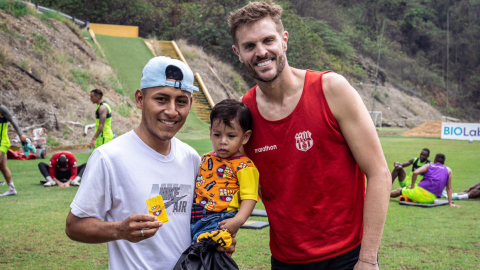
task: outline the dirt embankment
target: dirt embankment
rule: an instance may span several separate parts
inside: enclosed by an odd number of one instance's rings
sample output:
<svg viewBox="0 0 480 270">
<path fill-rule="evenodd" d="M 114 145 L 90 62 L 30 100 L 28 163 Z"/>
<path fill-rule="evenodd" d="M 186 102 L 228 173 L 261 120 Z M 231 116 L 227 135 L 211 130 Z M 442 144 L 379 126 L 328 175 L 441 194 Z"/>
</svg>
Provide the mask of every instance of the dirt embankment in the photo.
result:
<svg viewBox="0 0 480 270">
<path fill-rule="evenodd" d="M 16 17 L 0 10 L 0 66 L 0 102 L 9 108 L 14 115 L 21 129 L 27 133 L 38 126 L 46 128 L 51 141 L 56 141 L 62 145 L 88 143 L 93 133 L 92 129 L 85 138 L 83 124 L 90 124 L 95 122 L 95 110 L 96 106 L 89 101 L 89 91 L 94 88 L 102 89 L 106 100 L 113 105 L 116 111 L 121 108 L 128 118 L 113 112 L 113 130 L 118 135 L 124 133 L 138 124 L 138 114 L 131 109 L 124 98 L 113 90 L 113 86 L 119 82 L 111 68 L 102 60 L 98 58 L 93 48 L 88 44 L 74 25 L 51 19 L 41 19 L 31 15 Z M 18 67 L 21 67 L 42 80 L 43 84 L 36 81 Z M 8 132 L 12 139 L 15 134 L 11 128 Z"/>
<path fill-rule="evenodd" d="M 362 66 L 369 77 L 363 82 L 357 82 L 351 81 L 352 85 L 358 92 L 362 98 L 368 110 L 381 111 L 383 116 L 383 126 L 407 127 L 412 128 L 428 121 L 437 120 L 441 120 L 442 113 L 436 107 L 429 104 L 422 99 L 420 95 L 413 90 L 409 91 L 403 91 L 397 88 L 390 83 L 386 74 L 380 71 L 376 92 L 375 91 L 375 72 L 376 64 L 367 59 L 362 59 Z"/>
<path fill-rule="evenodd" d="M 411 137 L 441 137 L 441 133 L 442 121 L 437 120 L 439 121 L 429 121 L 403 133 L 402 136 Z"/>
</svg>

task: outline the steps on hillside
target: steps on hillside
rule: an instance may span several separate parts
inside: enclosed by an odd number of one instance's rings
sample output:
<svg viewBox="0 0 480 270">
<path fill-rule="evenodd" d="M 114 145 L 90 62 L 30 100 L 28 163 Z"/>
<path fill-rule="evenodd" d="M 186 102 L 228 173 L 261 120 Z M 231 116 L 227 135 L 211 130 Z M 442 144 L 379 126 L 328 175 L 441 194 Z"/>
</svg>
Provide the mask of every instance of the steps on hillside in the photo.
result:
<svg viewBox="0 0 480 270">
<path fill-rule="evenodd" d="M 198 73 L 194 73 L 194 85 L 198 87 L 200 91 L 193 93 L 193 107 L 195 112 L 202 121 L 209 123 L 212 106 L 214 106 L 213 101 L 210 97 L 207 89 Z M 179 50 L 174 41 L 153 41 L 157 43 L 153 45 L 160 50 L 160 55 L 169 57 L 173 59 L 177 59 L 182 61 L 188 64 Z"/>
</svg>

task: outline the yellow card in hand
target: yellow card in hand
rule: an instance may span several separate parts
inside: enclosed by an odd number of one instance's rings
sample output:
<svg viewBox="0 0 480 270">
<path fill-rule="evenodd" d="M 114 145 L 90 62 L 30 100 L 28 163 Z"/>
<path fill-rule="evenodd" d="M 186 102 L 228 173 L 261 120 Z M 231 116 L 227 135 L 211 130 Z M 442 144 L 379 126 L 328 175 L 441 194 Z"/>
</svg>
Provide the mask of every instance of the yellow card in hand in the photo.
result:
<svg viewBox="0 0 480 270">
<path fill-rule="evenodd" d="M 168 220 L 167 212 L 164 205 L 163 198 L 160 194 L 159 196 L 154 197 L 146 200 L 146 202 L 148 209 L 150 215 L 155 216 L 156 216 L 158 220 L 164 223 L 166 223 L 170 220 Z"/>
</svg>

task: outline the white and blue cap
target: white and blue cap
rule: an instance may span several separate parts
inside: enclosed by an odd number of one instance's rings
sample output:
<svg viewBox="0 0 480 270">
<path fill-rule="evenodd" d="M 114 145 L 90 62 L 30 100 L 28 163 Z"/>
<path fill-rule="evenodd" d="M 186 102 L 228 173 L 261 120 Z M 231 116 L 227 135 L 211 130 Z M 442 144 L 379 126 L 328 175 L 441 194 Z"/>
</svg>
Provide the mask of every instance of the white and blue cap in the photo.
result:
<svg viewBox="0 0 480 270">
<path fill-rule="evenodd" d="M 194 86 L 194 75 L 190 68 L 182 61 L 163 56 L 159 56 L 153 58 L 147 63 L 142 72 L 141 89 L 162 86 L 171 86 L 192 93 L 195 91 L 199 91 L 198 87 Z M 176 81 L 168 81 L 167 78 L 173 79 Z"/>
</svg>

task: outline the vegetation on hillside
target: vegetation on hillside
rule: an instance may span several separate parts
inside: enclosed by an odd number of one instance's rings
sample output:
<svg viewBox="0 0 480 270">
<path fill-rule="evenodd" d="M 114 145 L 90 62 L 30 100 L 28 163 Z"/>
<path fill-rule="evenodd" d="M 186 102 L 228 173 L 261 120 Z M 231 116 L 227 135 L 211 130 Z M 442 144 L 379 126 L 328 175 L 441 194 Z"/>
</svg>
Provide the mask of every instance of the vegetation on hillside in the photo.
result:
<svg viewBox="0 0 480 270">
<path fill-rule="evenodd" d="M 102 89 L 108 102 L 113 106 L 116 124 L 114 128 L 115 134 L 119 135 L 130 129 L 137 116 L 132 109 L 132 105 L 127 103 L 117 92 L 122 93 L 123 88 L 112 69 L 101 60 L 73 24 L 56 12 L 45 12 L 41 13 L 21 2 L 0 0 L 0 101 L 10 109 L 15 116 L 21 128 L 28 134 L 33 128 L 40 127 L 47 128 L 49 135 L 47 145 L 85 143 L 87 138 L 83 136 L 84 130 L 84 125 L 94 122 L 94 112 L 95 106 L 89 100 L 89 91 L 95 88 Z"/>
<path fill-rule="evenodd" d="M 460 0 L 452 2 L 445 0 L 358 0 L 354 1 L 340 0 L 335 1 L 323 0 L 277 0 L 286 9 L 283 18 L 284 24 L 290 35 L 288 56 L 291 66 L 321 70 L 330 69 L 351 78 L 372 80 L 372 74 L 366 74 L 362 58 L 377 59 L 382 26 L 385 21 L 385 32 L 380 65 L 387 75 L 390 82 L 408 94 L 421 96 L 429 103 L 445 111 L 447 79 L 449 100 L 448 114 L 476 120 L 480 115 L 480 57 L 477 42 L 480 38 L 480 2 L 473 0 Z M 90 1 L 82 0 L 41 0 L 42 4 L 62 10 L 89 21 L 103 23 L 138 25 L 142 36 L 154 35 L 162 39 L 185 39 L 194 44 L 201 46 L 208 52 L 213 53 L 228 62 L 235 63 L 238 70 L 243 70 L 231 50 L 231 41 L 226 20 L 231 11 L 246 4 L 249 0 L 185 0 L 181 1 L 163 0 L 141 0 L 132 2 L 124 0 Z M 449 30 L 450 40 L 447 60 L 447 13 L 449 18 Z"/>
</svg>

